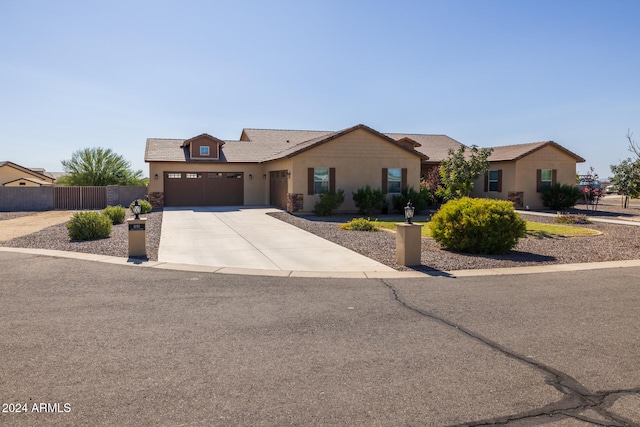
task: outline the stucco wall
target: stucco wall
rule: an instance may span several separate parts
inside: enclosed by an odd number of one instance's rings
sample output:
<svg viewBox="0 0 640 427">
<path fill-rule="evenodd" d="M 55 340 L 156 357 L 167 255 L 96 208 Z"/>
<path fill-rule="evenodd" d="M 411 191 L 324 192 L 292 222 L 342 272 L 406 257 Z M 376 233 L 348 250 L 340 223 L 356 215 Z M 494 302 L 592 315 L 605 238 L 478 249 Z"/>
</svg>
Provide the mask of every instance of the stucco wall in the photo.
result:
<svg viewBox="0 0 640 427">
<path fill-rule="evenodd" d="M 536 170 L 541 169 L 557 169 L 557 178 L 556 183 L 574 185 L 576 174 L 576 159 L 553 146 L 548 145 L 514 162 L 491 162 L 490 170 L 503 169 L 503 193 L 490 192 L 484 193 L 484 176 L 480 177 L 474 184 L 473 197 L 486 197 L 506 200 L 509 192 L 523 192 L 523 205 L 532 208 L 543 208 L 541 193 L 537 193 L 537 179 Z"/>
<path fill-rule="evenodd" d="M 49 181 L 47 182 L 53 183 L 53 179 L 50 178 L 32 175 L 28 173 L 7 165 L 4 166 L 0 167 L 0 185 L 4 183 L 27 177 L 44 181 Z M 34 186 L 39 184 L 36 184 L 27 182 L 26 185 L 29 186 Z M 18 183 L 13 185 L 19 185 Z"/>
<path fill-rule="evenodd" d="M 307 196 L 307 178 L 308 168 L 336 168 L 336 190 L 342 189 L 345 193 L 345 201 L 338 211 L 357 211 L 352 198 L 352 193 L 367 184 L 374 188 L 382 188 L 382 168 L 407 168 L 407 184 L 415 189 L 419 188 L 421 163 L 419 157 L 363 129 L 359 129 L 302 153 L 292 158 L 290 187 L 292 192 L 304 194 L 304 211 L 312 211 L 320 196 Z"/>
</svg>

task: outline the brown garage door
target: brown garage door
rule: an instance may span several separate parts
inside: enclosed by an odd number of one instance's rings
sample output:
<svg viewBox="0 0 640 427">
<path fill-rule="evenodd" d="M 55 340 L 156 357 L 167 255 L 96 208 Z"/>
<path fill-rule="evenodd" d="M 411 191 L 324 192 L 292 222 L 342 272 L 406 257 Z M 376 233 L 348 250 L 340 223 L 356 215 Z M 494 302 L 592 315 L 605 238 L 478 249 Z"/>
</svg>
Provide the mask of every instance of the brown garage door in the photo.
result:
<svg viewBox="0 0 640 427">
<path fill-rule="evenodd" d="M 281 208 L 286 210 L 287 206 L 287 193 L 288 187 L 287 170 L 283 171 L 274 171 L 270 172 L 270 204 L 275 207 Z"/>
<path fill-rule="evenodd" d="M 164 172 L 165 206 L 238 206 L 244 204 L 244 177 L 242 172 Z"/>
</svg>

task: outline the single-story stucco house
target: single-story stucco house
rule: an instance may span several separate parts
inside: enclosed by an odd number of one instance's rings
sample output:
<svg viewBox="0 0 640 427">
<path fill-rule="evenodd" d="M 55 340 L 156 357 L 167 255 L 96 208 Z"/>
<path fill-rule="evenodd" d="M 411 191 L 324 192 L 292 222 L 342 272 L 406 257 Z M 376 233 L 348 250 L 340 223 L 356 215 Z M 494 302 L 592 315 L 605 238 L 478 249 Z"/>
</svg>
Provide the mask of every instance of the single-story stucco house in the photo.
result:
<svg viewBox="0 0 640 427">
<path fill-rule="evenodd" d="M 30 169 L 8 161 L 2 161 L 0 164 L 0 185 L 8 187 L 14 186 L 18 187 L 22 186 L 31 187 L 49 186 L 53 185 L 55 178 L 52 174 L 45 172 L 44 169 Z"/>
<path fill-rule="evenodd" d="M 357 189 L 367 185 L 382 189 L 390 198 L 406 187 L 419 188 L 421 177 L 447 157 L 449 149 L 457 150 L 463 144 L 445 135 L 382 133 L 361 124 L 337 132 L 288 130 L 244 129 L 238 141 L 222 140 L 208 134 L 203 134 L 187 139 L 148 138 L 146 143 L 145 160 L 149 165 L 149 178 L 148 197 L 154 207 L 177 206 L 271 205 L 293 212 L 311 212 L 323 191 L 344 189 L 345 201 L 339 210 L 346 212 L 357 210 L 351 196 Z M 562 169 L 560 182 L 575 171 L 575 159 L 573 164 L 555 162 L 540 169 Z M 503 184 L 505 191 L 516 191 L 520 182 L 516 181 L 512 184 Z M 500 176 L 513 179 L 506 173 Z M 487 197 L 501 196 L 490 193 Z M 519 191 L 529 191 L 523 187 Z"/>
<path fill-rule="evenodd" d="M 488 172 L 474 183 L 473 197 L 479 197 L 508 200 L 513 202 L 516 208 L 543 208 L 542 191 L 557 183 L 571 185 L 576 185 L 576 164 L 586 160 L 553 141 L 531 143 L 493 147 L 493 151 L 489 157 L 490 167 Z"/>
</svg>

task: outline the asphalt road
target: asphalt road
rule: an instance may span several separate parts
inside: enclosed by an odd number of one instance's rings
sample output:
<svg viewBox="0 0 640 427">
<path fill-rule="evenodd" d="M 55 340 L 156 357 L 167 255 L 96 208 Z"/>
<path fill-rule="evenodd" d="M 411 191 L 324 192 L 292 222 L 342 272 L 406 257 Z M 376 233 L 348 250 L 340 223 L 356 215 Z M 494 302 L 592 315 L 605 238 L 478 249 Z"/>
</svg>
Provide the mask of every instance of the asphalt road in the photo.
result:
<svg viewBox="0 0 640 427">
<path fill-rule="evenodd" d="M 640 425 L 640 268 L 489 277 L 402 279 L 311 279 L 241 276 L 159 270 L 15 253 L 0 253 L 0 399 L 6 412 L 0 412 L 0 425 L 163 425 L 252 426 L 321 425 L 406 426 L 489 425 L 495 423 L 518 426 Z"/>
</svg>

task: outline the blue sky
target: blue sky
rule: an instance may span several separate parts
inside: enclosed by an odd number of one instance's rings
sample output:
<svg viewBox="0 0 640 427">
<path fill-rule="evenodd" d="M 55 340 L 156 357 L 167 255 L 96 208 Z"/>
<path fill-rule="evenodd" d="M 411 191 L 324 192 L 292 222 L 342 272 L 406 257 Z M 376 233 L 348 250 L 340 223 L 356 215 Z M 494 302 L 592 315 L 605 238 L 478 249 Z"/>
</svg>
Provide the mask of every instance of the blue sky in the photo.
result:
<svg viewBox="0 0 640 427">
<path fill-rule="evenodd" d="M 640 142 L 640 0 L 582 0 L 312 1 L 85 1 L 0 0 L 0 160 L 61 172 L 61 160 L 70 158 L 74 150 L 99 146 L 114 149 L 147 175 L 148 169 L 142 158 L 147 137 L 187 138 L 206 132 L 222 139 L 238 139 L 243 127 L 291 129 L 338 130 L 362 123 L 382 132 L 445 134 L 467 145 L 492 146 L 553 140 L 588 160 L 577 168 L 583 173 L 592 165 L 603 178 L 610 174 L 609 166 L 629 156 L 625 136 L 629 128 Z"/>
</svg>

